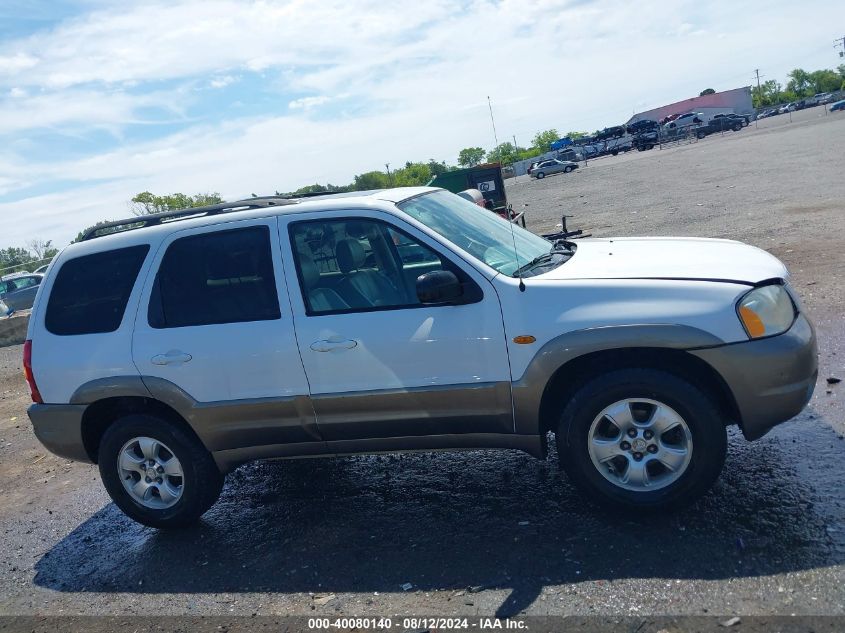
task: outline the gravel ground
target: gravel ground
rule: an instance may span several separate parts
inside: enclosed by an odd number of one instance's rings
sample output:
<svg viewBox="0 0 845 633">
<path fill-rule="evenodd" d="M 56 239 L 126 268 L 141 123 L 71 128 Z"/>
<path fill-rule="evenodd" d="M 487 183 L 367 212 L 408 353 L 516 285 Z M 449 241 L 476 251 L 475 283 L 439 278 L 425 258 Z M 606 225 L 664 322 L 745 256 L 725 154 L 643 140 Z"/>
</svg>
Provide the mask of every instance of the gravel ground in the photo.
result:
<svg viewBox="0 0 845 633">
<path fill-rule="evenodd" d="M 229 477 L 221 500 L 195 529 L 166 534 L 131 523 L 110 503 L 100 485 L 96 467 L 72 463 L 46 453 L 33 437 L 25 412 L 28 396 L 19 370 L 20 346 L 0 350 L 0 614 L 79 615 L 353 615 L 720 615 L 845 615 L 845 424 L 841 385 L 827 387 L 825 376 L 845 377 L 845 325 L 842 318 L 845 233 L 842 167 L 845 115 L 826 115 L 818 108 L 760 122 L 760 126 L 680 147 L 599 159 L 573 173 L 533 182 L 523 177 L 509 182 L 509 199 L 528 214 L 530 229 L 550 231 L 563 213 L 574 215 L 570 223 L 597 235 L 686 235 L 737 238 L 772 251 L 791 267 L 796 285 L 819 329 L 822 378 L 810 405 L 799 417 L 752 444 L 733 431 L 725 471 L 712 493 L 690 509 L 676 515 L 637 520 L 608 516 L 577 496 L 551 456 L 546 463 L 516 452 L 482 451 L 257 463 L 242 467 Z"/>
</svg>

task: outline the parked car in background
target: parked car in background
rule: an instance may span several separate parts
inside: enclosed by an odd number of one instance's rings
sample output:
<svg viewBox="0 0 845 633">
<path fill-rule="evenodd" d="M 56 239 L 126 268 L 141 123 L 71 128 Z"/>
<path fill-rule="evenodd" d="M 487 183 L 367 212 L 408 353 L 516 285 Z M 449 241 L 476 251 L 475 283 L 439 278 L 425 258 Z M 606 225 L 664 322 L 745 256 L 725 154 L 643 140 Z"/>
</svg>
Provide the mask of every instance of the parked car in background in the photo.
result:
<svg viewBox="0 0 845 633">
<path fill-rule="evenodd" d="M 726 119 L 732 122 L 738 122 L 742 128 L 748 125 L 750 121 L 750 117 L 747 115 L 742 115 L 734 113 L 721 113 L 715 115 L 711 120 L 711 122 L 718 120 Z M 732 125 L 728 127 L 732 127 Z"/>
<path fill-rule="evenodd" d="M 674 120 L 669 122 L 664 126 L 668 130 L 680 130 L 704 123 L 704 116 L 702 113 L 690 112 L 679 116 Z"/>
<path fill-rule="evenodd" d="M 729 117 L 713 118 L 708 124 L 696 127 L 693 131 L 698 139 L 702 139 L 711 134 L 728 131 L 738 132 L 744 129 L 740 119 Z"/>
<path fill-rule="evenodd" d="M 829 110 L 832 112 L 835 111 L 845 111 L 845 100 L 841 100 L 837 102 L 836 102 L 831 105 Z"/>
<path fill-rule="evenodd" d="M 669 115 L 660 120 L 660 124 L 665 126 L 666 125 L 670 122 L 674 121 L 681 116 L 681 113 L 674 113 L 676 114 Z"/>
<path fill-rule="evenodd" d="M 833 93 L 828 92 L 826 93 L 818 93 L 811 99 L 818 105 L 824 105 L 830 103 L 834 101 L 834 97 Z"/>
<path fill-rule="evenodd" d="M 613 126 L 611 127 L 605 128 L 595 135 L 595 139 L 601 141 L 623 137 L 626 133 L 626 128 L 623 126 Z"/>
<path fill-rule="evenodd" d="M 639 151 L 644 151 L 651 150 L 660 143 L 659 133 L 656 129 L 651 131 L 647 131 L 637 134 L 632 141 L 632 147 Z"/>
<path fill-rule="evenodd" d="M 557 159 L 565 161 L 571 161 L 576 162 L 584 160 L 583 148 L 577 147 L 569 147 L 565 149 L 560 151 L 559 151 L 556 157 Z"/>
<path fill-rule="evenodd" d="M 784 114 L 796 111 L 796 103 L 789 103 L 782 106 L 778 109 L 778 114 Z"/>
<path fill-rule="evenodd" d="M 49 261 L 48 263 L 41 266 L 37 268 L 33 271 L 35 273 L 44 274 L 49 266 Z"/>
<path fill-rule="evenodd" d="M 628 134 L 635 135 L 644 132 L 657 130 L 659 128 L 659 124 L 656 120 L 645 119 L 643 120 L 637 121 L 627 126 L 627 130 Z"/>
<path fill-rule="evenodd" d="M 572 161 L 567 161 L 556 159 L 550 159 L 539 162 L 536 167 L 529 173 L 532 178 L 541 179 L 548 175 L 559 173 L 568 173 L 578 168 L 578 164 Z"/>
<path fill-rule="evenodd" d="M 15 273 L 0 278 L 0 297 L 9 309 L 17 311 L 31 308 L 33 304 L 39 286 L 43 278 L 43 274 L 29 273 Z"/>
</svg>

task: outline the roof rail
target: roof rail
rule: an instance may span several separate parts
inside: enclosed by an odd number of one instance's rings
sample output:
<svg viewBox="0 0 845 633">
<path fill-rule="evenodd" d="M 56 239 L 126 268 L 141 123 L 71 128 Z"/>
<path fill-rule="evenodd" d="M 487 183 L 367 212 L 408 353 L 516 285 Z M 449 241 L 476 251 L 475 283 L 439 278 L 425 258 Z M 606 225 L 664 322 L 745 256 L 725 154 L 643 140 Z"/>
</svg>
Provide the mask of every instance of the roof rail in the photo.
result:
<svg viewBox="0 0 845 633">
<path fill-rule="evenodd" d="M 297 204 L 299 200 L 286 198 L 279 196 L 265 196 L 230 202 L 225 202 L 206 206 L 182 209 L 147 215 L 142 215 L 120 220 L 107 222 L 91 227 L 84 231 L 79 241 L 85 241 L 106 235 L 138 229 L 178 220 L 215 215 L 228 212 Z"/>
</svg>

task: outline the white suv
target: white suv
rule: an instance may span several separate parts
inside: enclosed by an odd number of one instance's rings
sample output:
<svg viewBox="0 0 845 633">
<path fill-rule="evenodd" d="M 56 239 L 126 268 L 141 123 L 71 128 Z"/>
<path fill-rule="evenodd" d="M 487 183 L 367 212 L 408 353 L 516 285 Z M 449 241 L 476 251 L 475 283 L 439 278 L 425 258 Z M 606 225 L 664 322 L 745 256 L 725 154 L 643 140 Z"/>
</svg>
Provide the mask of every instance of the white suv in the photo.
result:
<svg viewBox="0 0 845 633">
<path fill-rule="evenodd" d="M 40 442 L 60 456 L 97 463 L 106 489 L 123 512 L 148 526 L 175 527 L 197 520 L 217 499 L 226 473 L 249 460 L 391 451 L 508 447 L 545 457 L 548 431 L 555 433 L 560 462 L 586 496 L 618 508 L 655 509 L 680 506 L 706 492 L 721 471 L 726 449 L 726 425 L 737 424 L 751 441 L 799 412 L 810 398 L 818 374 L 814 331 L 788 284 L 785 266 L 766 252 L 733 241 L 681 238 L 603 239 L 549 242 L 441 188 L 409 188 L 295 200 L 263 198 L 100 225 L 58 255 L 41 286 L 30 320 L 23 364 L 34 401 L 28 412 Z"/>
</svg>

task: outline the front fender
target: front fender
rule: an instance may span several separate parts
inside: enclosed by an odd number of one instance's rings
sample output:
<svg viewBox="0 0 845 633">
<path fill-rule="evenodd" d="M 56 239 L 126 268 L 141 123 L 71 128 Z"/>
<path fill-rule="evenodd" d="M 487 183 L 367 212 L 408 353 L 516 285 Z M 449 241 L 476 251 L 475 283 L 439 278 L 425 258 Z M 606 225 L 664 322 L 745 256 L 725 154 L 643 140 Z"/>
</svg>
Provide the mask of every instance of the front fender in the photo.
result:
<svg viewBox="0 0 845 633">
<path fill-rule="evenodd" d="M 556 372 L 567 363 L 585 355 L 607 350 L 641 348 L 659 348 L 677 350 L 684 350 L 714 347 L 725 343 L 722 339 L 708 332 L 691 326 L 667 324 L 631 325 L 608 326 L 576 330 L 551 339 L 539 349 L 528 365 L 521 378 L 513 383 L 513 393 L 515 428 L 516 434 L 535 434 L 540 432 L 540 407 L 546 387 Z"/>
</svg>

